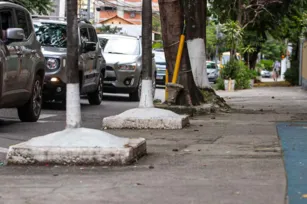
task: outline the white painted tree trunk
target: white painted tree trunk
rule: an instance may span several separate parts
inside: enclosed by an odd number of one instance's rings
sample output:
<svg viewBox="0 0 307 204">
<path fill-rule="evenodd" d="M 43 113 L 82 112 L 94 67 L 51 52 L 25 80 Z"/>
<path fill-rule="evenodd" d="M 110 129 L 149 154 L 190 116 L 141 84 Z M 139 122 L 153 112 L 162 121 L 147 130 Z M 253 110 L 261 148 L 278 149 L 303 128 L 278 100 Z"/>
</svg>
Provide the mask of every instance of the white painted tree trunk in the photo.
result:
<svg viewBox="0 0 307 204">
<path fill-rule="evenodd" d="M 79 83 L 74 83 L 72 84 L 68 83 L 67 85 L 66 98 L 66 128 L 80 128 L 81 126 L 81 113 L 80 96 Z"/>
<path fill-rule="evenodd" d="M 152 108 L 154 107 L 153 102 L 153 93 L 152 80 L 143 79 L 142 82 L 141 98 L 140 99 L 139 108 Z"/>
<path fill-rule="evenodd" d="M 192 71 L 195 83 L 196 83 L 197 87 L 202 88 L 210 88 L 211 86 L 208 79 L 206 63 L 206 56 L 204 39 L 200 38 L 195 38 L 195 39 L 187 41 L 187 45 Z"/>
</svg>

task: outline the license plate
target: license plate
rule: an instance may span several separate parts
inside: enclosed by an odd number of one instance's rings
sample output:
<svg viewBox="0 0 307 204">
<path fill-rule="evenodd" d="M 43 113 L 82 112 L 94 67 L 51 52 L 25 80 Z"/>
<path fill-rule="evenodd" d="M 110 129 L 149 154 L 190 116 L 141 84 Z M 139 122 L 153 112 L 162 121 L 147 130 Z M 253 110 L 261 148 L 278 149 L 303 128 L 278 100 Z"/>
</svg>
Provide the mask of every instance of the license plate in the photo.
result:
<svg viewBox="0 0 307 204">
<path fill-rule="evenodd" d="M 156 79 L 163 79 L 163 76 L 156 76 Z"/>
</svg>

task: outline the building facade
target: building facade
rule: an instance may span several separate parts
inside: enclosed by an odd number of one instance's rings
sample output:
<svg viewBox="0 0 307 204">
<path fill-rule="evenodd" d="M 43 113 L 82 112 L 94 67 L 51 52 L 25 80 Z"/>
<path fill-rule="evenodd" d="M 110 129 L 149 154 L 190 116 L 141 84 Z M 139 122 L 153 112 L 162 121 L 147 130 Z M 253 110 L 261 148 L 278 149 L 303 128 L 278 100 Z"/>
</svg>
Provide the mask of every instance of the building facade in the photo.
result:
<svg viewBox="0 0 307 204">
<path fill-rule="evenodd" d="M 97 23 L 101 23 L 107 21 L 107 20 L 115 17 L 116 16 L 132 23 L 133 24 L 140 25 L 141 23 L 142 15 L 141 17 L 142 5 L 142 0 L 103 0 L 101 4 L 97 6 L 97 10 L 99 11 L 99 19 Z M 152 4 L 153 12 L 159 12 L 159 9 L 158 0 L 152 0 Z"/>
</svg>

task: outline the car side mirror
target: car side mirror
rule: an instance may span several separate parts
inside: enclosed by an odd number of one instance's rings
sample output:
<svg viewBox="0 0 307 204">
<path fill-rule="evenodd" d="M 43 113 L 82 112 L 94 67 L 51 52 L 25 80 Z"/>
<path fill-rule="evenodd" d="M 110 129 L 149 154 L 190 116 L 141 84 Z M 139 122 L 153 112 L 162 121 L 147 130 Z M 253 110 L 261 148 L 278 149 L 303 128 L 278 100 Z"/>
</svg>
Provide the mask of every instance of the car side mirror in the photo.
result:
<svg viewBox="0 0 307 204">
<path fill-rule="evenodd" d="M 25 38 L 25 34 L 23 29 L 19 28 L 8 28 L 6 31 L 6 38 L 10 41 L 23 41 Z"/>
<path fill-rule="evenodd" d="M 96 49 L 96 43 L 94 42 L 86 42 L 84 43 L 83 52 L 88 52 L 97 50 Z"/>
</svg>

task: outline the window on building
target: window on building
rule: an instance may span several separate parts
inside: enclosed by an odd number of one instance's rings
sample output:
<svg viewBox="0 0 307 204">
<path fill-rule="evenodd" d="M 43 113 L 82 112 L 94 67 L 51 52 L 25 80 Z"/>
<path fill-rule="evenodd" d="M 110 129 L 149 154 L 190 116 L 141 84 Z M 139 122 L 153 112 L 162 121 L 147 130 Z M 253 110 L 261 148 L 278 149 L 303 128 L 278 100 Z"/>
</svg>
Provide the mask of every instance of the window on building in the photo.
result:
<svg viewBox="0 0 307 204">
<path fill-rule="evenodd" d="M 117 10 L 117 8 L 115 7 L 111 7 L 105 6 L 104 9 L 106 11 L 110 11 Z"/>
<path fill-rule="evenodd" d="M 131 18 L 135 18 L 136 15 L 135 12 L 131 12 L 130 15 Z"/>
</svg>

